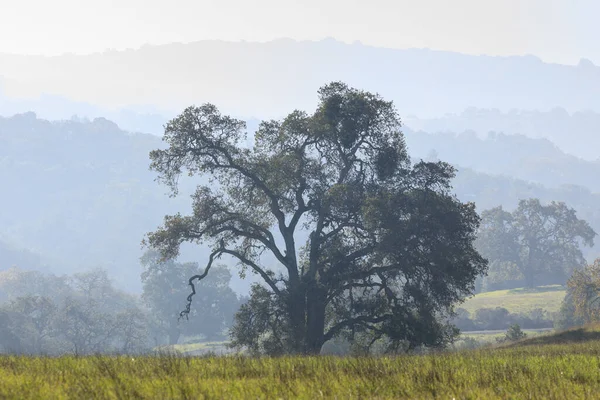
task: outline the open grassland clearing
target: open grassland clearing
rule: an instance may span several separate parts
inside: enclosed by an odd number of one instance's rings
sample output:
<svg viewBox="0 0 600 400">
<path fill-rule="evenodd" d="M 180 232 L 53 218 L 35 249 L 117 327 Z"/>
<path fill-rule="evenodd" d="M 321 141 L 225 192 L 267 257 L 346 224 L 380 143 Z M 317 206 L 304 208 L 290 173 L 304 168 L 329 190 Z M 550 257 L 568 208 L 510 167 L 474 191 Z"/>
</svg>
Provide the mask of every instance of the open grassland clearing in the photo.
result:
<svg viewBox="0 0 600 400">
<path fill-rule="evenodd" d="M 496 344 L 498 339 L 504 338 L 506 334 L 506 330 L 496 330 L 492 331 L 463 332 L 462 332 L 456 341 L 466 340 L 464 339 L 470 338 L 475 340 L 480 343 L 485 344 Z M 523 329 L 522 331 L 526 334 L 528 338 L 536 337 L 542 335 L 547 335 L 552 333 L 548 330 L 534 329 Z"/>
<path fill-rule="evenodd" d="M 532 398 L 541 399 L 600 398 L 600 333 L 595 329 L 582 329 L 533 338 L 505 346 L 472 351 L 452 352 L 418 356 L 374 357 L 283 357 L 279 358 L 219 357 L 198 358 L 169 356 L 119 357 L 100 356 L 47 358 L 43 357 L 0 356 L 0 399 L 62 398 L 110 399 L 125 398 L 187 399 L 256 398 L 266 399 L 283 398 L 313 399 L 318 398 L 439 398 L 452 399 Z"/>
<path fill-rule="evenodd" d="M 563 287 L 556 284 L 551 286 L 545 286 L 529 289 L 525 288 L 502 290 L 480 293 L 467 300 L 460 307 L 466 309 L 473 316 L 475 311 L 482 308 L 493 308 L 500 307 L 505 308 L 512 313 L 525 313 L 530 312 L 535 309 L 542 309 L 551 313 L 558 312 L 567 290 Z"/>
<path fill-rule="evenodd" d="M 155 348 L 156 351 L 160 353 L 171 353 L 183 355 L 187 354 L 196 355 L 206 353 L 225 354 L 233 352 L 228 348 L 229 342 L 227 341 L 221 341 L 219 342 L 195 342 L 173 345 L 168 345 Z"/>
</svg>

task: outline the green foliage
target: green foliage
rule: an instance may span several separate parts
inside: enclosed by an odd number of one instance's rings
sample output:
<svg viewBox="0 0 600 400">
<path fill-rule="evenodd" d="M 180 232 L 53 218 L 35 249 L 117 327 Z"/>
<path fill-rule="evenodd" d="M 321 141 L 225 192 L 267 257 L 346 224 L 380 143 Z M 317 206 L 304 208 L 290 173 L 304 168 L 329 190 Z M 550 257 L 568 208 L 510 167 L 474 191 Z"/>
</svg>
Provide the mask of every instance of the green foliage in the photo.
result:
<svg viewBox="0 0 600 400">
<path fill-rule="evenodd" d="M 220 114 L 213 104 L 188 108 L 166 125 L 164 139 L 169 148 L 151 151 L 151 168 L 159 173 L 159 180 L 169 186 L 175 196 L 182 173 L 209 178 L 211 185 L 200 185 L 192 198 L 192 215 L 166 215 L 163 226 L 148 235 L 147 244 L 169 259 L 178 256 L 182 242 L 208 244 L 212 251 L 204 271 L 191 279 L 200 281 L 208 276 L 216 258 L 231 257 L 239 264 L 242 276 L 248 269 L 260 277 L 265 288 L 253 290 L 251 300 L 238 316 L 238 326 L 233 329 L 235 343 L 274 353 L 318 353 L 325 342 L 340 336 L 352 341 L 361 336 L 371 345 L 384 340 L 391 349 L 446 345 L 457 333 L 442 321 L 452 313 L 453 306 L 473 291 L 475 278 L 486 270 L 486 262 L 472 246 L 479 220 L 473 203 L 461 203 L 450 191 L 455 169 L 445 162 L 410 162 L 401 129 L 401 123 L 393 104 L 372 93 L 357 90 L 337 81 L 319 89 L 319 103 L 314 114 L 296 111 L 279 121 L 264 121 L 256 132 L 252 149 L 240 145 L 247 140 L 244 122 Z M 263 253 L 274 261 L 264 262 Z"/>
<path fill-rule="evenodd" d="M 593 246 L 593 240 L 596 234 L 586 221 L 577 218 L 575 211 L 564 203 L 554 201 L 547 205 L 542 205 L 538 199 L 520 200 L 516 210 L 512 213 L 503 210 L 501 206 L 483 212 L 477 242 L 477 247 L 485 257 L 489 259 L 494 267 L 492 271 L 497 275 L 504 268 L 504 276 L 522 277 L 522 282 L 531 289 L 538 284 L 564 284 L 572 271 L 585 265 L 585 260 L 580 246 Z M 517 269 L 521 275 L 515 276 L 512 270 Z M 497 280 L 497 276 L 492 275 Z"/>
<path fill-rule="evenodd" d="M 274 294 L 260 285 L 256 284 L 252 286 L 249 300 L 242 305 L 235 318 L 236 322 L 230 331 L 232 339 L 231 348 L 246 349 L 253 355 L 267 354 L 272 355 L 281 355 L 294 351 L 290 346 L 291 340 L 290 336 L 291 329 L 285 306 Z"/>
<path fill-rule="evenodd" d="M 505 335 L 499 342 L 515 342 L 526 338 L 527 334 L 521 330 L 521 327 L 517 324 L 512 324 L 508 329 Z"/>
</svg>

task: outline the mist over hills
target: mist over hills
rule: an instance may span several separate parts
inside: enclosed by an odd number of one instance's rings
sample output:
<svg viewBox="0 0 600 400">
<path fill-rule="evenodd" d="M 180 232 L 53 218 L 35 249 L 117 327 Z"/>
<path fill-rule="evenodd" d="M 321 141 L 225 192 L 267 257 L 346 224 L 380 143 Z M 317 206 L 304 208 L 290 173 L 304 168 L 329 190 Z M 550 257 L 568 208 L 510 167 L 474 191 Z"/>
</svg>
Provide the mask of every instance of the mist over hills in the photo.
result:
<svg viewBox="0 0 600 400">
<path fill-rule="evenodd" d="M 65 55 L 50 57 L 0 54 L 0 71 L 7 96 L 12 97 L 19 93 L 35 97 L 42 93 L 58 95 L 108 108 L 137 104 L 145 104 L 172 111 L 180 109 L 192 103 L 212 102 L 229 114 L 278 118 L 293 109 L 311 109 L 316 103 L 315 89 L 330 81 L 340 80 L 359 88 L 380 93 L 387 99 L 394 100 L 401 114 L 429 118 L 450 113 L 459 113 L 469 107 L 502 110 L 521 109 L 546 111 L 560 106 L 571 112 L 589 110 L 600 112 L 600 68 L 585 59 L 575 66 L 545 63 L 533 56 L 496 57 L 467 55 L 424 49 L 390 49 L 343 43 L 330 39 L 314 42 L 283 39 L 264 43 L 210 41 L 154 46 L 148 45 L 136 50 L 112 51 L 89 55 Z"/>
<path fill-rule="evenodd" d="M 0 78 L 0 116 L 7 117 L 27 112 L 33 112 L 40 118 L 53 121 L 62 120 L 93 120 L 97 118 L 104 118 L 114 122 L 122 129 L 129 132 L 136 132 L 147 133 L 162 136 L 164 130 L 163 125 L 175 114 L 149 106 L 142 107 L 130 105 L 126 107 L 115 109 L 110 109 L 97 106 L 90 103 L 74 101 L 62 96 L 51 94 L 43 94 L 36 98 L 15 98 L 7 96 L 3 91 L 4 84 Z"/>
<path fill-rule="evenodd" d="M 491 132 L 510 134 L 519 134 L 534 138 L 546 138 L 566 152 L 588 160 L 600 160 L 600 154 L 597 149 L 600 142 L 600 113 L 589 111 L 582 111 L 569 113 L 563 108 L 555 108 L 549 111 L 513 110 L 504 113 L 497 109 L 481 109 L 472 107 L 458 114 L 449 114 L 429 119 L 410 117 L 404 119 L 405 123 L 412 129 L 430 132 L 460 132 L 471 131 L 484 138 Z"/>
<path fill-rule="evenodd" d="M 565 185 L 577 185 L 585 187 L 594 192 L 600 192 L 600 159 L 596 161 L 588 161 L 566 153 L 548 139 L 542 138 L 535 139 L 522 135 L 509 135 L 502 133 L 490 132 L 484 137 L 480 137 L 473 131 L 465 131 L 429 133 L 422 130 L 416 131 L 407 126 L 404 131 L 411 154 L 424 158 L 433 156 L 450 163 L 493 175 L 504 175 L 544 185 L 553 188 Z"/>
<path fill-rule="evenodd" d="M 69 119 L 75 115 L 92 120 L 101 117 L 113 121 L 126 131 L 162 135 L 164 123 L 190 105 L 209 102 L 217 105 L 223 112 L 257 124 L 259 118 L 279 118 L 294 109 L 312 110 L 317 100 L 316 90 L 328 81 L 341 80 L 355 87 L 378 92 L 387 99 L 393 100 L 407 127 L 415 131 L 460 133 L 472 130 L 484 139 L 489 132 L 524 135 L 534 138 L 547 138 L 567 153 L 589 160 L 598 160 L 597 147 L 600 143 L 600 68 L 585 59 L 575 66 L 545 63 L 533 56 L 496 57 L 467 55 L 423 49 L 389 49 L 343 43 L 330 39 L 314 42 L 284 39 L 263 43 L 210 41 L 143 47 L 137 50 L 113 51 L 88 55 L 66 55 L 49 57 L 0 54 L 0 115 L 7 117 L 21 112 L 35 111 L 39 117 L 51 120 Z"/>
<path fill-rule="evenodd" d="M 167 197 L 168 189 L 154 182 L 155 174 L 148 170 L 150 150 L 164 146 L 159 136 L 122 131 L 114 122 L 103 118 L 87 121 L 72 120 L 53 122 L 41 119 L 31 112 L 0 119 L 0 179 L 3 198 L 0 210 L 0 240 L 11 246 L 0 246 L 0 270 L 16 264 L 24 268 L 43 268 L 56 273 L 68 273 L 93 267 L 106 267 L 122 288 L 139 291 L 139 258 L 142 253 L 140 242 L 144 234 L 160 225 L 165 214 L 190 212 L 189 195 L 200 181 L 196 179 L 183 181 L 180 195 L 175 198 Z M 600 232 L 600 191 L 597 180 L 600 165 L 566 155 L 546 140 L 532 139 L 521 136 L 493 136 L 483 139 L 471 134 L 433 134 L 405 129 L 409 153 L 415 160 L 436 156 L 458 166 L 458 175 L 454 181 L 455 191 L 462 201 L 475 201 L 479 210 L 501 205 L 512 209 L 520 198 L 537 197 L 543 201 L 562 200 L 577 210 L 580 217 L 587 219 L 596 230 Z M 181 260 L 203 263 L 209 253 L 207 247 L 187 246 Z M 249 281 L 242 282 L 237 276 L 231 286 L 240 293 L 248 289 Z M 556 171 L 564 171 L 564 176 L 558 180 Z M 576 181 L 581 185 L 564 185 Z"/>
<path fill-rule="evenodd" d="M 136 291 L 140 289 L 140 242 L 144 234 L 160 225 L 165 214 L 190 212 L 189 197 L 199 180 L 184 180 L 180 196 L 169 199 L 166 188 L 154 182 L 155 174 L 148 170 L 148 152 L 162 146 L 163 124 L 189 105 L 211 102 L 225 113 L 248 121 L 248 132 L 254 132 L 261 118 L 280 117 L 295 109 L 312 110 L 317 101 L 316 89 L 328 82 L 340 80 L 360 89 L 379 92 L 386 99 L 393 100 L 406 126 L 404 131 L 410 155 L 415 159 L 438 159 L 454 164 L 459 169 L 454 184 L 456 194 L 462 201 L 475 201 L 479 210 L 501 205 L 512 209 L 521 198 L 536 197 L 544 201 L 563 200 L 600 233 L 600 163 L 597 151 L 600 140 L 600 69 L 585 59 L 577 67 L 544 63 L 535 57 L 502 57 L 474 56 L 423 49 L 400 50 L 376 48 L 357 43 L 350 45 L 330 39 L 317 42 L 282 40 L 260 43 L 210 41 L 167 45 L 89 55 L 68 55 L 49 57 L 0 54 L 0 170 L 1 205 L 0 210 L 0 270 L 15 265 L 67 273 L 93 267 L 105 267 L 123 288 Z M 186 246 L 181 259 L 202 263 L 209 251 L 204 247 Z M 232 288 L 245 293 L 249 284 L 234 276 Z M 600 246 L 586 252 L 591 258 Z"/>
</svg>

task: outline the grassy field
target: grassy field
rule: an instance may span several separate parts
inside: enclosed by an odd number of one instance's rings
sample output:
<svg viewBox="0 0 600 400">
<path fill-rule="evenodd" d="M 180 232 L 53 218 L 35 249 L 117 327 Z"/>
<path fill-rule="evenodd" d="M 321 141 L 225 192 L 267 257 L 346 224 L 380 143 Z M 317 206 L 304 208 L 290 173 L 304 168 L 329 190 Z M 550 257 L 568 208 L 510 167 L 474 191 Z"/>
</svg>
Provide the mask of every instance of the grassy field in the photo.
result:
<svg viewBox="0 0 600 400">
<path fill-rule="evenodd" d="M 485 399 L 526 398 L 543 399 L 600 398 L 600 333 L 596 330 L 577 330 L 564 333 L 540 336 L 500 348 L 429 355 L 367 358 L 305 357 L 262 358 L 225 357 L 200 358 L 165 356 L 157 357 L 66 357 L 56 358 L 0 356 L 0 399 L 64 399 L 68 398 L 103 399 L 137 398 L 142 399 L 206 399 L 241 398 L 264 399 L 294 398 L 307 399 L 329 398 L 348 399 L 366 398 L 375 399 L 400 398 Z"/>
<path fill-rule="evenodd" d="M 473 315 L 476 310 L 482 308 L 490 308 L 501 307 L 505 308 L 512 313 L 526 313 L 537 308 L 541 308 L 549 312 L 555 312 L 559 311 L 561 303 L 565 295 L 565 289 L 561 286 L 545 286 L 532 289 L 523 288 L 480 293 L 471 298 L 459 307 L 466 309 Z"/>
<path fill-rule="evenodd" d="M 461 333 L 458 340 L 461 340 L 467 338 L 471 338 L 483 344 L 493 344 L 498 343 L 496 339 L 505 338 L 505 333 L 504 331 L 500 333 L 495 331 L 490 332 L 492 333 Z M 523 332 L 526 333 L 528 338 L 534 337 L 547 334 L 548 333 L 543 331 L 532 329 L 524 329 Z"/>
<path fill-rule="evenodd" d="M 155 349 L 159 352 L 164 352 L 171 353 L 171 352 L 184 354 L 189 353 L 214 352 L 218 354 L 225 351 L 227 346 L 229 342 L 225 341 L 219 342 L 198 342 L 182 344 L 162 346 Z"/>
</svg>

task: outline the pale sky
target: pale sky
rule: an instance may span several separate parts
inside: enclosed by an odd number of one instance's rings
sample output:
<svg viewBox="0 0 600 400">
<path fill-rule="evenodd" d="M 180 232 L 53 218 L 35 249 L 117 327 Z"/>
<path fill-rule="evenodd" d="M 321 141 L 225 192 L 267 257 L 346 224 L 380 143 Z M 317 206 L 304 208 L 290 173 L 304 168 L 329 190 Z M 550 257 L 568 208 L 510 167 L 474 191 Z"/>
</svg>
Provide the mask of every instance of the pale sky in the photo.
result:
<svg viewBox="0 0 600 400">
<path fill-rule="evenodd" d="M 345 42 L 359 41 L 370 45 L 399 48 L 421 47 L 475 54 L 504 55 L 535 54 L 545 61 L 572 64 L 576 64 L 582 56 L 600 65 L 599 25 L 600 1 L 594 0 L 310 0 L 0 0 L 0 52 L 24 54 L 58 54 L 66 52 L 86 53 L 112 49 L 137 48 L 146 43 L 155 44 L 196 41 L 206 39 L 265 41 L 285 37 L 301 40 L 318 40 L 329 36 Z"/>
</svg>

